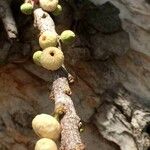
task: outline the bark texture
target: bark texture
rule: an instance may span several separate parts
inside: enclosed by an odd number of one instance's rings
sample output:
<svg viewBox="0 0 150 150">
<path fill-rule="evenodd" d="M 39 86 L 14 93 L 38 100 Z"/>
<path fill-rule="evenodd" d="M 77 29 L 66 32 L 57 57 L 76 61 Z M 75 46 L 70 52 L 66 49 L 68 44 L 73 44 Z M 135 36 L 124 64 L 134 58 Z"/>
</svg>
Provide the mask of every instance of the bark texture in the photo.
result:
<svg viewBox="0 0 150 150">
<path fill-rule="evenodd" d="M 63 150 L 83 150 L 84 148 L 84 146 L 81 140 L 80 134 L 79 131 L 79 127 L 80 119 L 77 114 L 74 107 L 73 103 L 70 97 L 71 95 L 71 90 L 70 90 L 68 81 L 66 76 L 62 76 L 61 70 L 63 71 L 62 68 L 53 74 L 54 78 L 54 80 L 52 84 L 52 88 L 53 86 L 51 93 L 53 94 L 55 103 L 55 112 L 57 112 L 59 108 L 60 109 L 64 109 L 64 115 L 62 119 L 61 120 L 61 125 L 62 129 L 61 136 L 61 145 L 60 149 Z M 35 23 L 34 21 L 35 26 L 37 26 L 41 33 L 45 31 L 49 31 L 53 33 L 56 33 L 55 29 L 55 25 L 52 19 L 49 14 L 45 12 L 40 8 L 39 8 L 34 11 Z M 66 71 L 66 69 L 64 69 L 64 71 L 65 73 Z M 58 47 L 61 48 L 61 46 Z"/>
<path fill-rule="evenodd" d="M 54 81 L 52 89 L 54 93 L 55 105 L 55 112 L 57 112 L 61 110 L 62 108 L 65 109 L 65 114 L 61 120 L 62 131 L 61 134 L 61 150 L 73 150 L 73 149 L 77 150 L 81 150 L 85 149 L 80 137 L 79 131 L 80 125 L 80 119 L 77 115 L 75 110 L 74 105 L 70 97 L 71 91 L 70 87 L 69 86 L 67 78 L 63 77 L 60 77 Z"/>
<path fill-rule="evenodd" d="M 34 13 L 34 23 L 35 27 L 37 27 L 42 34 L 44 31 L 48 31 L 56 33 L 55 29 L 55 25 L 53 20 L 47 12 L 45 12 L 40 8 L 39 8 L 35 10 Z"/>
</svg>

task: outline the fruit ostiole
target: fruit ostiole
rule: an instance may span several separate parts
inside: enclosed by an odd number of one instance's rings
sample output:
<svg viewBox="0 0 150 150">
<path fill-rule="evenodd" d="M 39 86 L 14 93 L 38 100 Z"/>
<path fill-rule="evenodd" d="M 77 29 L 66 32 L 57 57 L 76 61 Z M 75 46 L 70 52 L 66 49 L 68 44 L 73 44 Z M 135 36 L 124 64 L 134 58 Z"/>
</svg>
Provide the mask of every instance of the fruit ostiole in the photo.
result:
<svg viewBox="0 0 150 150">
<path fill-rule="evenodd" d="M 48 70 L 54 71 L 57 70 L 63 65 L 64 61 L 64 56 L 62 51 L 56 47 L 47 47 L 47 48 L 43 50 L 43 52 L 41 56 L 40 62 L 43 67 L 44 68 Z"/>
</svg>

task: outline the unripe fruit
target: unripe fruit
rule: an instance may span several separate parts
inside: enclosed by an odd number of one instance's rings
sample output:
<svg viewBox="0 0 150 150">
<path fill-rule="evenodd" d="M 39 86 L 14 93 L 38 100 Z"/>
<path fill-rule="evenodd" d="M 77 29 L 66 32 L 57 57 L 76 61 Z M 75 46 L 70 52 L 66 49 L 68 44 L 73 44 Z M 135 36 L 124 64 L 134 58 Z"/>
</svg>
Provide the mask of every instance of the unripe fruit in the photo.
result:
<svg viewBox="0 0 150 150">
<path fill-rule="evenodd" d="M 73 31 L 69 30 L 66 30 L 62 32 L 60 36 L 61 41 L 66 44 L 73 42 L 75 38 L 75 33 Z"/>
<path fill-rule="evenodd" d="M 44 49 L 48 47 L 53 46 L 55 47 L 57 44 L 57 34 L 55 33 L 53 33 L 49 31 L 46 31 L 42 33 L 39 38 L 39 44 L 42 49 Z"/>
<path fill-rule="evenodd" d="M 35 146 L 35 150 L 57 150 L 57 146 L 55 142 L 53 140 L 45 138 L 43 138 L 37 141 Z"/>
<path fill-rule="evenodd" d="M 63 52 L 59 49 L 55 47 L 49 47 L 45 49 L 44 49 L 42 54 L 41 57 L 41 61 L 40 59 L 41 64 L 44 68 L 48 70 L 53 70 L 51 71 L 59 69 L 62 65 L 64 61 L 64 57 Z"/>
<path fill-rule="evenodd" d="M 61 14 L 62 12 L 62 6 L 61 5 L 57 5 L 57 8 L 51 13 L 56 16 L 57 16 Z"/>
<path fill-rule="evenodd" d="M 42 51 L 36 51 L 33 55 L 33 59 L 34 63 L 40 66 L 41 66 L 40 59 L 41 59 Z"/>
<path fill-rule="evenodd" d="M 44 10 L 50 12 L 54 11 L 57 7 L 58 3 L 58 0 L 39 0 L 40 7 Z"/>
<path fill-rule="evenodd" d="M 61 130 L 61 127 L 59 123 L 55 118 L 50 115 L 46 114 L 41 114 L 39 115 L 38 115 L 33 119 L 32 124 L 33 129 L 38 136 L 44 138 L 48 138 L 53 140 L 57 140 L 59 138 Z"/>
<path fill-rule="evenodd" d="M 28 15 L 32 14 L 33 10 L 33 8 L 32 4 L 29 3 L 25 3 L 21 5 L 20 8 L 21 12 L 27 15 Z"/>
</svg>

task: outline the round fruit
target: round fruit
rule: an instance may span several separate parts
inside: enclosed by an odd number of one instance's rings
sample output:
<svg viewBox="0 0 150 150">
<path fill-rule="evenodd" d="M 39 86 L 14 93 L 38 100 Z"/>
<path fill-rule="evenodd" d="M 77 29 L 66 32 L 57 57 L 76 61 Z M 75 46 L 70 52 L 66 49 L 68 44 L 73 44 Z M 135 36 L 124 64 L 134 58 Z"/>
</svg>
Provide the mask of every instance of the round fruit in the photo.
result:
<svg viewBox="0 0 150 150">
<path fill-rule="evenodd" d="M 44 10 L 50 12 L 54 11 L 57 7 L 58 3 L 58 0 L 39 0 L 40 7 Z"/>
<path fill-rule="evenodd" d="M 44 49 L 42 54 L 41 57 L 41 61 L 40 59 L 41 64 L 44 68 L 48 70 L 53 70 L 51 71 L 56 70 L 57 70 L 62 66 L 64 61 L 64 57 L 63 52 L 59 49 L 55 47 L 49 47 L 45 49 Z"/>
<path fill-rule="evenodd" d="M 38 115 L 33 119 L 32 124 L 33 129 L 38 136 L 44 138 L 48 138 L 53 140 L 57 140 L 58 139 L 60 135 L 61 129 L 59 122 L 53 117 L 51 115 L 45 114 L 41 114 L 39 115 Z"/>
<path fill-rule="evenodd" d="M 75 33 L 73 31 L 69 30 L 66 30 L 62 32 L 60 36 L 61 41 L 66 44 L 73 42 L 75 38 Z"/>
<path fill-rule="evenodd" d="M 57 5 L 57 7 L 53 12 L 52 11 L 53 15 L 57 16 L 61 14 L 62 12 L 62 6 L 61 5 Z"/>
<path fill-rule="evenodd" d="M 33 59 L 34 63 L 40 66 L 41 66 L 40 59 L 41 59 L 42 51 L 36 51 L 33 55 Z"/>
<path fill-rule="evenodd" d="M 33 8 L 32 4 L 29 3 L 25 3 L 21 5 L 20 8 L 21 12 L 27 15 L 28 15 L 32 14 L 33 10 Z"/>
<path fill-rule="evenodd" d="M 51 46 L 56 46 L 57 44 L 57 34 L 55 33 L 53 33 L 49 31 L 46 31 L 42 33 L 39 38 L 39 44 L 42 49 L 44 49 Z"/>
<path fill-rule="evenodd" d="M 57 146 L 55 142 L 53 140 L 45 138 L 43 138 L 37 141 L 35 146 L 35 150 L 57 150 Z"/>
</svg>

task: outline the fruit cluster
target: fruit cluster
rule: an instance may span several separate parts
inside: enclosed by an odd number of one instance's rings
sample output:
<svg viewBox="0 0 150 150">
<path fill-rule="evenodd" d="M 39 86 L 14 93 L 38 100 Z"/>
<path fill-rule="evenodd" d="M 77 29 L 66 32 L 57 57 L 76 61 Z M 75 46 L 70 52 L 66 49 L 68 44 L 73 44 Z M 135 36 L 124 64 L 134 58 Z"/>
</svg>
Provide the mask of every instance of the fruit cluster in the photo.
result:
<svg viewBox="0 0 150 150">
<path fill-rule="evenodd" d="M 62 32 L 60 36 L 55 33 L 49 32 L 51 31 L 46 31 L 41 34 L 39 38 L 39 43 L 40 47 L 44 50 L 40 51 L 36 51 L 33 55 L 33 60 L 35 63 L 36 64 L 43 67 L 48 70 L 52 70 L 52 71 L 56 70 L 60 68 L 64 62 L 64 56 L 62 51 L 58 48 L 57 47 L 59 39 L 62 43 L 66 44 L 71 43 L 74 41 L 75 37 L 75 33 L 70 30 L 66 30 Z"/>
<path fill-rule="evenodd" d="M 51 115 L 45 114 L 41 114 L 37 115 L 33 120 L 32 123 L 32 127 L 34 131 L 41 139 L 37 141 L 36 145 L 35 146 L 35 150 L 57 150 L 57 146 L 55 142 L 56 141 L 57 141 L 60 136 L 61 131 L 61 127 L 59 122 L 58 122 L 56 118 L 52 117 Z"/>
<path fill-rule="evenodd" d="M 34 8 L 33 5 L 32 1 L 36 3 L 44 10 L 48 12 L 52 12 L 52 14 L 58 16 L 56 15 L 60 15 L 62 11 L 62 9 L 61 5 L 58 4 L 59 1 L 57 0 L 32 0 L 27 2 L 26 2 L 21 5 L 20 8 L 21 12 L 27 15 L 33 14 L 32 13 Z"/>
<path fill-rule="evenodd" d="M 61 35 L 57 35 L 57 33 L 48 31 L 44 31 L 43 34 L 42 32 L 39 38 L 39 44 L 42 50 L 36 51 L 33 55 L 33 60 L 35 63 L 36 64 L 48 70 L 52 70 L 52 71 L 56 70 L 60 68 L 64 62 L 64 56 L 62 51 L 58 48 L 57 49 L 58 43 L 59 42 L 61 42 L 65 44 L 68 44 L 73 42 L 75 38 L 75 35 L 73 31 L 69 30 L 66 30 L 62 32 Z M 62 9 L 61 5 L 57 4 L 60 2 L 57 0 L 38 0 L 40 1 L 36 1 L 38 5 L 39 6 L 45 11 L 50 12 L 54 15 L 60 15 L 62 11 Z M 34 9 L 33 3 L 30 3 L 33 1 L 31 0 L 31 1 L 23 3 L 20 7 L 21 12 L 28 15 L 32 14 L 32 13 Z"/>
<path fill-rule="evenodd" d="M 48 31 L 45 31 L 40 35 L 39 40 L 39 44 L 41 48 L 41 50 L 36 51 L 33 55 L 33 59 L 34 63 L 48 70 L 49 70 L 53 71 L 58 69 L 63 65 L 64 61 L 64 55 L 62 51 L 58 47 L 61 42 L 65 44 L 68 44 L 73 42 L 75 38 L 75 35 L 73 31 L 69 30 L 66 30 L 61 33 L 61 35 L 57 35 L 57 33 Z M 61 128 L 60 124 L 56 118 L 50 115 L 46 114 L 39 114 L 33 119 L 32 123 L 32 127 L 34 131 L 41 139 L 37 141 L 36 145 L 35 146 L 35 150 L 57 150 L 57 146 L 55 142 L 59 139 L 61 132 Z M 29 0 L 29 2 L 25 2 L 25 3 L 21 5 L 20 9 L 22 13 L 29 15 L 33 13 L 34 7 L 32 1 L 36 2 L 43 10 L 51 13 L 54 15 L 60 15 L 62 11 L 62 7 L 58 4 L 58 0 Z"/>
</svg>

